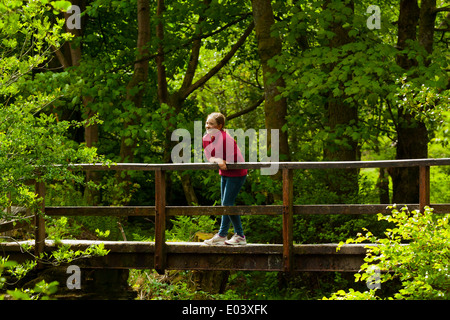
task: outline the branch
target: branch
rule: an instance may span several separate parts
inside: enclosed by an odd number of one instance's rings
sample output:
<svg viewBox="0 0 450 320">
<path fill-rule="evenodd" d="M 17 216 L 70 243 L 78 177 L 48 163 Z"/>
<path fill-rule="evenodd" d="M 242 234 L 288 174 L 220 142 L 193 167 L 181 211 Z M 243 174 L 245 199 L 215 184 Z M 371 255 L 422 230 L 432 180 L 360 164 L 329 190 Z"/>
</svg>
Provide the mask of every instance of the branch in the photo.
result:
<svg viewBox="0 0 450 320">
<path fill-rule="evenodd" d="M 138 63 L 162 57 L 167 54 L 174 52 L 180 48 L 185 48 L 192 44 L 194 41 L 204 39 L 213 36 L 238 23 L 244 20 L 252 14 L 251 11 L 250 13 L 246 13 L 241 16 L 237 19 L 212 32 L 208 34 L 200 35 L 190 38 L 187 42 L 182 44 L 176 48 L 165 51 L 161 50 L 158 50 L 157 53 L 142 57 L 131 62 L 117 66 L 108 70 L 108 73 L 115 73 L 123 70 L 127 70 L 131 67 Z M 164 38 L 164 32 L 162 26 L 162 34 L 159 35 Z M 165 59 L 163 58 L 162 61 Z"/>
<path fill-rule="evenodd" d="M 256 84 L 251 82 L 251 81 L 246 80 L 236 75 L 231 72 L 230 71 L 230 76 L 235 79 L 236 79 L 241 82 L 258 89 L 260 90 L 264 90 L 264 89 L 260 84 L 257 78 L 259 69 L 258 67 L 256 74 L 255 79 L 256 77 Z"/>
<path fill-rule="evenodd" d="M 181 84 L 180 92 L 183 92 L 189 88 L 192 84 L 198 64 L 201 46 L 201 37 L 199 37 L 193 41 L 192 46 L 191 52 L 186 70 L 182 85 Z M 201 14 L 198 19 L 197 25 L 199 25 L 207 19 Z M 206 0 L 205 3 L 208 7 L 211 1 Z M 200 35 L 202 32 L 200 29 Z"/>
<path fill-rule="evenodd" d="M 242 16 L 235 20 L 212 32 L 207 34 L 199 35 L 191 37 L 188 41 L 182 44 L 176 48 L 160 53 L 158 53 L 143 57 L 142 58 L 131 63 L 129 65 L 143 61 L 147 60 L 151 60 L 161 55 L 172 53 L 180 48 L 184 48 L 187 47 L 193 43 L 194 41 L 199 40 L 205 39 L 215 35 L 240 22 L 244 20 L 249 16 L 253 14 L 251 12 L 249 13 L 243 14 Z"/>
<path fill-rule="evenodd" d="M 436 8 L 432 11 L 432 13 L 445 12 L 450 12 L 450 6 L 444 6 L 446 7 Z"/>
<path fill-rule="evenodd" d="M 160 103 L 167 103 L 168 95 L 166 72 L 164 64 L 164 52 L 162 44 L 164 37 L 164 27 L 162 22 L 162 18 L 165 7 L 164 0 L 158 0 L 157 5 L 157 15 L 158 23 L 156 27 L 156 34 L 159 41 L 156 58 L 157 70 L 158 95 Z M 143 61 L 146 59 L 140 59 Z"/>
<path fill-rule="evenodd" d="M 229 53 L 215 66 L 204 76 L 192 85 L 184 92 L 181 93 L 181 97 L 184 101 L 191 93 L 203 85 L 212 77 L 220 71 L 228 62 L 242 45 L 245 41 L 252 31 L 254 27 L 254 23 L 253 20 L 247 29 L 246 29 L 244 33 L 241 37 L 231 49 Z"/>
<path fill-rule="evenodd" d="M 195 40 L 199 40 L 211 37 L 236 24 L 239 22 L 244 20 L 251 15 L 252 15 L 252 12 L 249 12 L 244 14 L 237 19 L 226 24 L 222 27 L 208 34 L 201 35 L 192 37 L 189 41 L 188 44 L 191 42 Z"/>
<path fill-rule="evenodd" d="M 227 121 L 233 119 L 250 112 L 254 110 L 260 105 L 261 105 L 263 101 L 264 103 L 265 97 L 263 96 L 256 102 L 251 106 L 243 110 L 226 117 Z"/>
<path fill-rule="evenodd" d="M 198 64 L 199 57 L 201 45 L 201 40 L 195 40 L 192 46 L 191 54 L 189 60 L 182 85 L 180 89 L 180 93 L 188 89 L 192 84 Z"/>
</svg>

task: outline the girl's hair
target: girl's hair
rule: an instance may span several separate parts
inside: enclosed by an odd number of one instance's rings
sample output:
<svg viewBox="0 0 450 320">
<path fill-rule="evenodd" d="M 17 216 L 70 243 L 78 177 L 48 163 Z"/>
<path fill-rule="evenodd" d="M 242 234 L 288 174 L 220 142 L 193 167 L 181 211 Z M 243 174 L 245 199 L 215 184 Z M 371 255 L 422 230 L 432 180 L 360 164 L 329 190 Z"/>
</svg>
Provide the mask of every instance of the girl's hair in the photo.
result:
<svg viewBox="0 0 450 320">
<path fill-rule="evenodd" d="M 222 113 L 216 112 L 212 113 L 207 117 L 212 117 L 216 122 L 219 126 L 221 124 L 223 129 L 225 126 L 225 117 Z"/>
</svg>

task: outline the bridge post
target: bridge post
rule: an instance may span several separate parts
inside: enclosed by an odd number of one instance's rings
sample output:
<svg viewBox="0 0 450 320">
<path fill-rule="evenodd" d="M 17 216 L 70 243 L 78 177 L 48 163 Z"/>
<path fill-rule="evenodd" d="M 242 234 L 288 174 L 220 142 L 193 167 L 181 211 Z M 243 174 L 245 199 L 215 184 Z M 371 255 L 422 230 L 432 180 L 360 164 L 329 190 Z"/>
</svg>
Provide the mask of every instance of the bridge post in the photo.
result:
<svg viewBox="0 0 450 320">
<path fill-rule="evenodd" d="M 164 274 L 166 265 L 166 245 L 165 240 L 166 218 L 166 188 L 165 171 L 160 169 L 155 171 L 155 247 L 154 262 L 155 270 L 160 274 Z"/>
<path fill-rule="evenodd" d="M 419 206 L 420 212 L 424 213 L 424 210 L 425 206 L 429 206 L 430 204 L 430 167 L 428 166 L 420 166 L 419 173 Z"/>
<path fill-rule="evenodd" d="M 283 272 L 292 272 L 294 264 L 293 259 L 294 258 L 293 251 L 293 171 L 289 169 L 283 169 L 282 173 L 283 183 L 283 209 L 282 213 L 283 219 Z"/>
<path fill-rule="evenodd" d="M 35 191 L 38 198 L 42 198 L 38 208 L 36 209 L 34 218 L 35 226 L 35 240 L 34 255 L 39 258 L 40 255 L 44 252 L 45 248 L 45 233 L 46 235 L 45 226 L 45 181 L 40 182 L 36 181 L 35 186 Z M 42 268 L 41 262 L 38 262 L 37 265 L 38 268 Z"/>
</svg>

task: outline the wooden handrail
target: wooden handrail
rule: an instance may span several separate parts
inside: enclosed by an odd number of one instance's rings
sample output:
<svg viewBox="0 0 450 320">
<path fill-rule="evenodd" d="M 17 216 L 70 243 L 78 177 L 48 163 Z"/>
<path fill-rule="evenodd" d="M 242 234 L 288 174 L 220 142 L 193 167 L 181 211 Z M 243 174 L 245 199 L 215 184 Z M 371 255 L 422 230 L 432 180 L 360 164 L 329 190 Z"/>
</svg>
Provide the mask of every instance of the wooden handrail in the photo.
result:
<svg viewBox="0 0 450 320">
<path fill-rule="evenodd" d="M 391 160 L 357 161 L 334 161 L 312 162 L 251 162 L 227 164 L 229 169 L 256 169 L 267 168 L 276 165 L 280 169 L 340 169 L 363 168 L 378 168 L 401 167 L 439 166 L 444 165 L 450 165 L 450 158 L 442 158 L 436 159 L 428 158 L 426 159 L 413 159 Z M 219 165 L 208 163 L 167 163 L 159 164 L 137 163 L 112 163 L 108 164 L 97 163 L 93 164 L 71 164 L 67 166 L 72 169 L 77 169 L 85 171 L 154 171 L 158 170 L 171 171 L 198 170 L 217 170 Z"/>
</svg>

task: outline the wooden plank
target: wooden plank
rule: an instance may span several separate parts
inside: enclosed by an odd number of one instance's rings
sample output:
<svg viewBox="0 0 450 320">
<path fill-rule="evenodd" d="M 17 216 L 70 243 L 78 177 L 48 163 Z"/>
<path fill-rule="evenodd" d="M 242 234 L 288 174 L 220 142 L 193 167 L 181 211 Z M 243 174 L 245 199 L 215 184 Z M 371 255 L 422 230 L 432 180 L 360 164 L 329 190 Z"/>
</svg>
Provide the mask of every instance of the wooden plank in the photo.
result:
<svg viewBox="0 0 450 320">
<path fill-rule="evenodd" d="M 281 215 L 282 206 L 262 206 L 166 206 L 166 216 L 169 217 L 184 215 L 184 216 L 205 215 Z M 46 215 L 51 216 L 116 216 L 120 217 L 131 216 L 155 216 L 156 211 L 155 206 L 125 206 L 121 207 L 103 206 L 91 206 L 75 207 L 46 207 Z"/>
<path fill-rule="evenodd" d="M 283 218 L 283 272 L 292 272 L 294 264 L 293 257 L 293 171 L 288 169 L 283 169 L 282 173 L 283 183 L 283 210 L 282 214 Z"/>
<path fill-rule="evenodd" d="M 450 165 L 450 158 L 442 158 L 438 159 L 415 159 L 393 160 L 360 161 L 339 161 L 317 162 L 279 162 L 279 169 L 340 169 L 363 168 L 381 168 L 404 167 L 433 166 Z"/>
<path fill-rule="evenodd" d="M 378 168 L 401 167 L 436 166 L 450 165 L 450 158 L 445 158 L 433 159 L 413 159 L 391 160 L 361 161 L 343 161 L 321 162 L 277 162 L 279 169 L 336 169 L 340 168 L 344 169 L 355 168 Z M 106 164 L 96 163 L 94 164 L 73 164 L 68 167 L 75 169 L 89 171 L 128 170 L 142 171 L 171 170 L 177 170 L 181 171 L 188 170 L 218 170 L 217 164 L 205 163 L 170 163 L 158 164 L 136 163 L 122 163 Z M 257 169 L 269 167 L 275 163 L 267 162 L 246 162 L 242 163 L 229 164 L 229 169 Z"/>
<path fill-rule="evenodd" d="M 35 187 L 35 191 L 38 198 L 42 198 L 40 204 L 36 211 L 34 216 L 35 228 L 35 242 L 34 253 L 37 258 L 44 252 L 45 248 L 45 236 L 46 238 L 45 223 L 45 182 L 36 182 Z M 39 261 L 37 264 L 38 269 L 44 267 Z"/>
<path fill-rule="evenodd" d="M 430 204 L 430 208 L 431 207 L 435 210 L 432 212 L 439 214 L 445 214 L 450 213 L 450 204 Z"/>
<path fill-rule="evenodd" d="M 424 213 L 424 210 L 425 206 L 429 206 L 430 204 L 430 167 L 428 166 L 420 166 L 419 173 L 419 204 L 420 212 Z"/>
<path fill-rule="evenodd" d="M 24 217 L 20 219 L 16 219 L 9 221 L 1 223 L 0 224 L 0 233 L 5 232 L 16 229 L 19 229 L 27 226 L 30 224 L 30 220 L 34 222 L 34 216 L 35 215 L 31 216 Z"/>
<path fill-rule="evenodd" d="M 165 206 L 166 217 L 170 217 L 182 215 L 187 216 L 206 215 L 282 215 L 282 205 L 274 205 L 264 206 L 259 206 L 177 206 Z M 87 207 L 46 207 L 46 215 L 51 216 L 114 216 L 118 217 L 137 216 L 147 217 L 150 216 L 155 216 L 155 206 L 139 206 L 133 207 L 129 206 L 119 207 L 99 206 Z M 342 215 L 383 214 L 390 214 L 389 204 L 354 204 L 350 205 L 336 204 L 328 205 L 293 205 L 293 215 L 329 215 L 333 214 Z M 450 204 L 430 204 L 430 207 L 434 208 L 434 212 L 439 214 L 450 213 Z M 419 210 L 419 204 L 405 204 L 411 210 Z M 403 207 L 402 203 L 396 205 L 399 208 Z"/>
<path fill-rule="evenodd" d="M 132 216 L 155 216 L 155 206 L 124 206 L 120 207 L 110 206 L 73 206 L 69 207 L 46 207 L 46 215 L 51 216 L 115 216 L 119 217 Z"/>
<path fill-rule="evenodd" d="M 156 215 L 155 220 L 155 252 L 154 261 L 155 269 L 159 274 L 164 274 L 166 266 L 166 247 L 165 240 L 166 218 L 166 188 L 165 171 L 161 170 L 157 170 L 155 173 L 155 210 Z"/>
<path fill-rule="evenodd" d="M 181 270 L 240 270 L 283 271 L 283 244 L 249 244 L 245 246 L 208 246 L 201 243 L 183 242 L 167 242 L 167 256 L 166 269 Z M 110 250 L 107 256 L 77 260 L 77 265 L 83 267 L 109 269 L 153 269 L 154 265 L 155 242 L 127 241 L 62 240 L 57 243 L 51 240 L 46 240 L 46 252 L 57 250 L 60 244 L 69 245 L 72 250 L 85 250 L 93 245 L 103 243 L 105 249 Z M 304 244 L 294 245 L 293 252 L 295 257 L 293 271 L 358 271 L 363 261 L 366 251 L 367 244 L 344 244 L 340 250 L 336 251 L 338 244 Z M 16 261 L 22 262 L 33 258 L 23 250 L 20 245 L 27 244 L 33 246 L 34 241 L 22 241 L 20 242 L 0 243 L 0 255 L 9 256 Z"/>
<path fill-rule="evenodd" d="M 391 204 L 349 204 L 351 205 L 343 204 L 329 204 L 327 205 L 294 205 L 294 215 L 358 215 L 365 215 L 363 214 L 375 215 L 379 213 L 388 214 L 391 212 L 387 207 Z M 409 204 L 407 207 L 413 210 L 418 208 L 418 204 Z M 397 207 L 403 207 L 403 205 L 398 204 Z"/>
<path fill-rule="evenodd" d="M 271 215 L 281 215 L 282 211 L 282 206 L 268 206 L 261 205 L 257 206 L 170 206 L 166 207 L 166 211 L 168 216 L 177 216 L 181 215 L 185 216 L 204 215 Z"/>
</svg>

